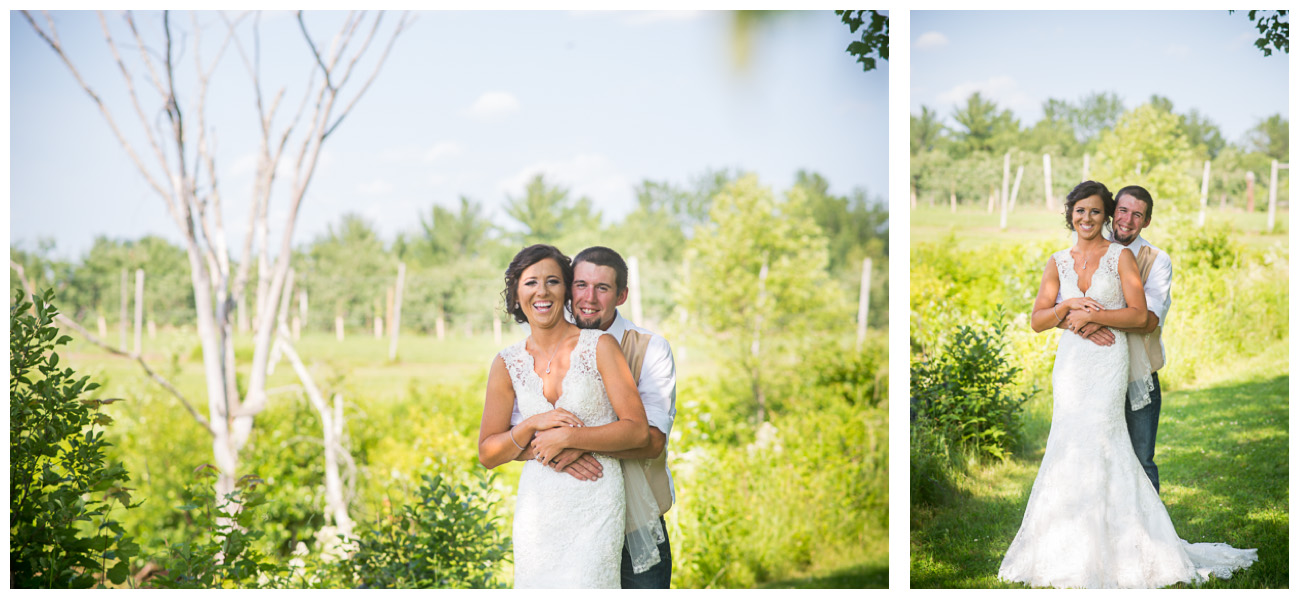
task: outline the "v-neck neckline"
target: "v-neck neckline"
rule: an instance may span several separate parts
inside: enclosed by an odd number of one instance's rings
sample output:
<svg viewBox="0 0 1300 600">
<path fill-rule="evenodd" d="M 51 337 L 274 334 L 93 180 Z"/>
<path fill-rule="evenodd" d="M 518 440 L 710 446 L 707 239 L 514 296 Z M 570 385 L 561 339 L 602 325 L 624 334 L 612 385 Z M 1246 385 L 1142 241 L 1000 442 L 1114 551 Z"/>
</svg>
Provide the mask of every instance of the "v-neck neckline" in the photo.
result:
<svg viewBox="0 0 1300 600">
<path fill-rule="evenodd" d="M 1079 262 L 1073 255 L 1071 250 L 1070 257 L 1072 262 L 1071 269 L 1075 275 L 1075 280 L 1076 288 L 1080 291 L 1083 296 L 1086 296 L 1088 291 L 1092 288 L 1092 278 L 1100 267 L 1101 262 L 1110 248 L 1110 244 L 1108 244 L 1105 249 L 1097 258 L 1096 264 L 1088 278 L 1089 282 L 1088 290 L 1083 289 L 1080 284 L 1083 278 L 1083 274 L 1073 266 Z M 1085 251 L 1085 261 L 1084 268 L 1086 271 L 1087 265 L 1087 257 Z"/>
<path fill-rule="evenodd" d="M 560 378 L 560 389 L 554 401 L 546 397 L 545 392 L 546 381 L 543 375 L 537 373 L 536 368 L 538 363 L 536 359 L 527 349 L 525 341 L 524 354 L 530 359 L 529 372 L 538 380 L 539 391 L 543 399 L 554 408 L 558 406 L 559 401 L 564 397 L 564 393 L 568 389 L 567 380 L 569 375 L 573 369 L 573 357 L 582 341 L 582 333 L 580 329 L 578 339 L 573 348 L 569 353 L 569 363 L 564 374 Z"/>
</svg>

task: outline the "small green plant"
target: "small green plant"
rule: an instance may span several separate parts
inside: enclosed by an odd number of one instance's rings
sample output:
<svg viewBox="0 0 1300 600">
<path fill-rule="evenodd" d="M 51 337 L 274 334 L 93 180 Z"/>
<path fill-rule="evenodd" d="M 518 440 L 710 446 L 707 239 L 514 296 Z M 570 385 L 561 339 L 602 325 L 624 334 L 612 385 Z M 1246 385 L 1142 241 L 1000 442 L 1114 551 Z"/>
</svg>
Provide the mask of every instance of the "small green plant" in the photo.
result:
<svg viewBox="0 0 1300 600">
<path fill-rule="evenodd" d="M 931 427 L 950 443 L 949 450 L 968 449 L 1000 459 L 1008 459 L 1021 430 L 1021 407 L 1032 394 L 1016 389 L 1015 379 L 1020 370 L 1004 356 L 1003 349 L 1007 343 L 1005 319 L 1000 314 L 988 327 L 962 325 L 949 335 L 941 349 L 933 355 L 913 357 L 911 369 L 911 407 L 916 421 Z"/>
<path fill-rule="evenodd" d="M 49 290 L 27 302 L 22 291 L 17 292 L 10 316 L 10 480 L 11 484 L 10 551 L 11 586 L 19 588 L 87 588 L 108 581 L 120 585 L 128 579 L 130 559 L 138 552 L 138 546 L 110 514 L 116 503 L 128 509 L 139 505 L 131 503 L 128 474 L 120 464 L 110 462 L 104 453 L 112 445 L 105 441 L 103 427 L 113 423 L 99 408 L 118 399 L 82 399 L 81 395 L 99 388 L 86 377 L 76 378 L 72 368 L 60 368 L 56 348 L 72 340 L 69 336 L 60 336 L 55 323 L 54 291 Z"/>
<path fill-rule="evenodd" d="M 350 560 L 339 562 L 361 586 L 372 588 L 499 588 L 504 586 L 494 580 L 498 564 L 509 555 L 510 538 L 502 533 L 490 512 L 493 502 L 492 484 L 495 476 L 477 472 L 471 484 L 453 484 L 441 475 L 432 476 L 425 474 L 412 502 L 391 513 L 382 516 L 373 528 L 357 537 L 355 551 Z"/>
<path fill-rule="evenodd" d="M 264 517 L 259 508 L 266 503 L 265 495 L 260 489 L 261 479 L 253 475 L 246 475 L 239 480 L 234 491 L 219 499 L 215 495 L 213 481 L 218 469 L 211 465 L 202 465 L 194 470 L 198 477 L 185 489 L 184 498 L 186 503 L 176 509 L 185 512 L 200 532 L 194 540 L 168 546 L 168 555 L 163 561 L 163 574 L 149 581 L 153 587 L 175 589 L 191 589 L 269 587 L 281 573 L 281 567 L 265 560 L 252 543 L 263 537 L 263 531 L 252 528 Z"/>
</svg>

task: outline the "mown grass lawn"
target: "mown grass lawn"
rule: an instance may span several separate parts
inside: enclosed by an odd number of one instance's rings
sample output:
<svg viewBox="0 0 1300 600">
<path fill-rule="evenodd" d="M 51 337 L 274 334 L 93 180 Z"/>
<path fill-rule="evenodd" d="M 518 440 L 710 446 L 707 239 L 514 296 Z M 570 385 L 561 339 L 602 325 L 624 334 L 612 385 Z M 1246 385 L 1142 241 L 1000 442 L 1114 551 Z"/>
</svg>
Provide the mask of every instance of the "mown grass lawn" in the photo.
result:
<svg viewBox="0 0 1300 600">
<path fill-rule="evenodd" d="M 1156 458 L 1161 470 L 1162 496 L 1178 534 L 1189 542 L 1224 542 L 1239 548 L 1258 548 L 1259 562 L 1225 580 L 1210 580 L 1199 588 L 1283 588 L 1289 585 L 1288 448 L 1288 353 L 1284 342 L 1264 360 L 1255 359 L 1236 365 L 1235 374 L 1188 389 L 1169 391 L 1164 395 Z M 942 507 L 911 507 L 911 588 L 1009 588 L 1025 586 L 998 581 L 996 575 L 1003 556 L 1016 534 L 1043 451 L 1046 427 L 1029 427 L 1028 431 L 1042 431 L 1014 458 L 1004 463 L 978 463 L 967 465 L 966 477 L 959 477 L 954 498 Z"/>
</svg>

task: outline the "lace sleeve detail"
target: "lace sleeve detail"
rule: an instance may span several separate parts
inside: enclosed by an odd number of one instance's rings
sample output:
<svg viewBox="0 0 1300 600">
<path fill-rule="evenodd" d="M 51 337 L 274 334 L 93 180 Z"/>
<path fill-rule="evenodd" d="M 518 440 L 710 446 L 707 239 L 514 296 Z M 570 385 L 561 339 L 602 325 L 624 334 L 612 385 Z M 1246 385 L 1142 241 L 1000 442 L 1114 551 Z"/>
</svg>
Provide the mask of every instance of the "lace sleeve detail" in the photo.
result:
<svg viewBox="0 0 1300 600">
<path fill-rule="evenodd" d="M 1065 284 L 1069 281 L 1073 287 L 1077 287 L 1077 275 L 1074 269 L 1074 262 L 1068 248 L 1057 252 L 1051 255 L 1055 262 L 1061 284 L 1063 290 L 1066 289 Z"/>
<path fill-rule="evenodd" d="M 510 376 L 512 383 L 516 390 L 523 389 L 524 374 L 527 370 L 532 370 L 531 357 L 524 349 L 523 342 L 512 345 L 504 349 L 498 354 L 503 360 Z"/>
<path fill-rule="evenodd" d="M 1125 247 L 1117 243 L 1112 243 L 1108 248 L 1107 252 L 1103 256 L 1099 264 L 1099 271 L 1118 274 L 1118 264 L 1120 255 Z"/>
<path fill-rule="evenodd" d="M 603 331 L 592 329 L 585 329 L 580 332 L 580 337 L 574 355 L 575 359 L 569 368 L 576 371 L 576 375 L 592 375 L 599 382 L 600 378 L 596 356 L 597 343 L 601 335 L 605 335 Z"/>
</svg>

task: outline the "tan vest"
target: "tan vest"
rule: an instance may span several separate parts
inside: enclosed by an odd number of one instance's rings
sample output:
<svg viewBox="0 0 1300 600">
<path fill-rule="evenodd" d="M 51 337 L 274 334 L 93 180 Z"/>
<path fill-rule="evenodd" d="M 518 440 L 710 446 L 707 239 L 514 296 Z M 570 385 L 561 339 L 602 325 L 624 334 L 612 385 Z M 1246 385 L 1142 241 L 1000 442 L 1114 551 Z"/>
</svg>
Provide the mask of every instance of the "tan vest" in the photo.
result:
<svg viewBox="0 0 1300 600">
<path fill-rule="evenodd" d="M 646 477 L 660 509 L 660 515 L 664 514 L 671 508 L 673 500 L 666 464 L 666 443 L 665 448 L 658 457 L 647 461 L 646 470 Z M 620 344 L 635 381 L 639 382 L 646 351 L 653 335 L 627 329 Z"/>
<path fill-rule="evenodd" d="M 1153 332 L 1143 335 L 1143 341 L 1153 373 L 1164 367 L 1165 359 L 1161 343 L 1162 325 L 1158 325 Z M 1137 262 L 1141 279 L 1145 284 L 1152 266 L 1159 252 L 1150 246 L 1143 246 L 1137 257 Z"/>
</svg>

